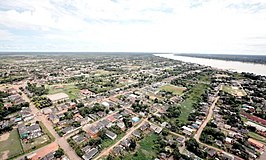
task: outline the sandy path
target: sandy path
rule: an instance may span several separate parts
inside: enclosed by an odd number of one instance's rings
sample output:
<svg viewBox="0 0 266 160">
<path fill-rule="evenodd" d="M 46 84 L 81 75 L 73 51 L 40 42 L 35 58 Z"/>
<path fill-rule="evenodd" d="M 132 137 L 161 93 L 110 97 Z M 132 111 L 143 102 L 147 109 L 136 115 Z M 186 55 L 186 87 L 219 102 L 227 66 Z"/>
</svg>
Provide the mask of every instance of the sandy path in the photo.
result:
<svg viewBox="0 0 266 160">
<path fill-rule="evenodd" d="M 11 133 L 7 132 L 3 134 L 0 136 L 0 141 L 4 141 L 8 139 L 10 134 Z"/>
<path fill-rule="evenodd" d="M 9 151 L 7 150 L 8 151 L 3 151 L 1 154 L 1 155 L 0 159 L 4 160 L 8 159 L 8 155 Z"/>
</svg>

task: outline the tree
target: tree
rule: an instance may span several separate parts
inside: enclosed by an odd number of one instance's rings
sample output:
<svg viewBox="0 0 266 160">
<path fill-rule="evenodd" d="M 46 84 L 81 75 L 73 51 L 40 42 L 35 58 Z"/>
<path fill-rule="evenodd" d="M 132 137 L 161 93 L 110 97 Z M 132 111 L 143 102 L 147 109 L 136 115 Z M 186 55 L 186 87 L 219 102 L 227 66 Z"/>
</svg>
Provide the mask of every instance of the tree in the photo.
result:
<svg viewBox="0 0 266 160">
<path fill-rule="evenodd" d="M 62 148 L 60 148 L 55 152 L 54 156 L 57 158 L 59 158 L 63 156 L 64 154 L 64 152 Z"/>
</svg>

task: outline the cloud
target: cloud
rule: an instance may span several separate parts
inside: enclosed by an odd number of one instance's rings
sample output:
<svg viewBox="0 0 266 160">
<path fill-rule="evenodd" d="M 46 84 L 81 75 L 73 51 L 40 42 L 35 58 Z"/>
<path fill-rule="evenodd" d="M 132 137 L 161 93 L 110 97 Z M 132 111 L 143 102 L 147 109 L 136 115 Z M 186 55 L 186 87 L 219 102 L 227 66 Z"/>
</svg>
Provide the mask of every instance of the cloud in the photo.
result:
<svg viewBox="0 0 266 160">
<path fill-rule="evenodd" d="M 37 50 L 41 48 L 42 50 L 81 51 L 127 51 L 160 52 L 193 52 L 226 53 L 266 53 L 263 44 L 266 38 L 262 37 L 260 41 L 253 39 L 249 37 L 260 37 L 265 34 L 266 22 L 266 12 L 265 7 L 266 3 L 262 0 L 194 0 L 156 0 L 152 1 L 146 0 L 112 0 L 99 0 L 95 1 L 79 0 L 26 0 L 22 1 L 18 0 L 2 0 L 0 3 L 0 35 L 5 35 L 0 38 L 1 43 L 8 47 L 0 47 L 0 50 Z"/>
</svg>

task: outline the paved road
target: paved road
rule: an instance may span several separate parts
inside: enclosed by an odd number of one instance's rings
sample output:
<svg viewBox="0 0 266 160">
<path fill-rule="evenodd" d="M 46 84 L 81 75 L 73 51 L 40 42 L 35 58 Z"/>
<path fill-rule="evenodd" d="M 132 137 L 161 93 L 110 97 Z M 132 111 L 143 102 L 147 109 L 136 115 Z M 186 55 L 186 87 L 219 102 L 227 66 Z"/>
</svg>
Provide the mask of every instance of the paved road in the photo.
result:
<svg viewBox="0 0 266 160">
<path fill-rule="evenodd" d="M 26 95 L 23 91 L 21 96 L 22 96 L 24 100 L 30 103 L 30 106 L 29 106 L 32 111 L 32 113 L 36 115 L 35 119 L 42 122 L 44 125 L 48 130 L 55 138 L 55 142 L 64 150 L 66 155 L 72 160 L 79 160 L 81 159 L 70 146 L 65 138 L 61 137 L 57 134 L 53 128 L 53 126 L 50 121 L 49 122 L 45 115 L 40 112 L 34 105 Z M 13 86 L 14 88 L 19 89 L 20 86 L 14 85 Z"/>
<path fill-rule="evenodd" d="M 116 143 L 109 147 L 105 149 L 96 157 L 93 159 L 97 160 L 105 156 L 109 155 L 113 148 L 116 146 L 122 141 L 130 137 L 135 130 L 136 130 L 144 124 L 147 120 L 147 118 L 143 120 L 143 118 L 140 123 L 133 127 L 128 130 L 125 136 L 118 141 Z"/>
</svg>

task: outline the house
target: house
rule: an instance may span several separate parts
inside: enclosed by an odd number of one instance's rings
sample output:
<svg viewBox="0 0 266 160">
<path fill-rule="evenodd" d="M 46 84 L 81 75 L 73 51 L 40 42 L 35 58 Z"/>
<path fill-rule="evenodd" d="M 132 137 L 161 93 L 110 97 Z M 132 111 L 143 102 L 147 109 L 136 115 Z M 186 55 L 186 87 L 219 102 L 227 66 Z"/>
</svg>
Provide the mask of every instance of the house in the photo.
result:
<svg viewBox="0 0 266 160">
<path fill-rule="evenodd" d="M 61 130 L 64 134 L 67 134 L 71 132 L 71 131 L 75 129 L 73 126 L 68 126 L 70 127 L 66 127 Z"/>
<path fill-rule="evenodd" d="M 43 114 L 47 115 L 53 112 L 51 108 L 43 108 L 42 110 Z"/>
<path fill-rule="evenodd" d="M 69 96 L 67 94 L 63 93 L 58 93 L 54 94 L 46 95 L 48 96 L 46 97 L 52 101 L 52 103 L 56 103 L 62 101 L 68 100 L 69 98 Z"/>
<path fill-rule="evenodd" d="M 120 144 L 125 147 L 128 148 L 130 146 L 130 142 L 129 139 L 126 139 L 122 141 L 121 142 Z"/>
<path fill-rule="evenodd" d="M 140 138 L 141 138 L 141 133 L 137 130 L 136 130 L 132 133 L 135 137 Z"/>
<path fill-rule="evenodd" d="M 73 137 L 72 138 L 76 143 L 80 143 L 84 141 L 85 140 L 85 136 L 80 134 L 81 135 L 76 135 Z"/>
<path fill-rule="evenodd" d="M 106 119 L 109 121 L 113 123 L 117 120 L 117 119 L 112 116 L 110 116 Z"/>
<path fill-rule="evenodd" d="M 98 149 L 94 148 L 92 148 L 92 149 L 85 153 L 82 157 L 84 160 L 89 160 L 93 158 L 98 152 Z"/>
<path fill-rule="evenodd" d="M 80 93 L 84 95 L 92 95 L 92 92 L 87 89 L 83 89 L 79 91 L 81 92 Z"/>
<path fill-rule="evenodd" d="M 115 147 L 114 147 L 112 151 L 112 153 L 116 156 L 122 154 L 123 150 L 123 146 L 119 145 Z"/>
<path fill-rule="evenodd" d="M 143 131 L 150 127 L 150 124 L 146 122 L 146 123 L 143 124 L 140 128 L 141 131 Z"/>
<path fill-rule="evenodd" d="M 33 139 L 38 137 L 42 135 L 43 134 L 39 125 L 40 124 L 35 124 L 28 126 L 27 126 L 23 124 L 22 124 L 18 126 L 18 131 L 21 139 Z"/>
<path fill-rule="evenodd" d="M 265 148 L 264 144 L 261 143 L 251 138 L 249 138 L 248 141 L 249 144 L 262 151 L 264 151 L 264 146 Z"/>
<path fill-rule="evenodd" d="M 233 140 L 232 138 L 226 137 L 225 142 L 229 144 L 232 144 Z"/>
<path fill-rule="evenodd" d="M 105 135 L 108 137 L 113 140 L 116 139 L 117 135 L 118 134 L 113 133 L 112 131 L 106 130 Z"/>
<path fill-rule="evenodd" d="M 57 124 L 60 120 L 60 118 L 56 115 L 52 113 L 51 115 L 50 113 L 48 118 L 53 124 Z"/>
<path fill-rule="evenodd" d="M 96 126 L 91 126 L 87 131 L 87 132 L 90 136 L 92 138 L 96 138 L 99 131 L 100 130 L 95 127 Z"/>
<path fill-rule="evenodd" d="M 126 127 L 123 121 L 121 121 L 116 124 L 120 129 L 124 131 L 126 128 Z"/>
<path fill-rule="evenodd" d="M 88 123 L 93 121 L 90 117 L 86 117 L 79 120 L 79 121 L 81 125 L 82 126 Z"/>
<path fill-rule="evenodd" d="M 214 157 L 217 152 L 213 149 L 209 149 L 207 152 L 208 156 L 210 157 Z"/>
</svg>

